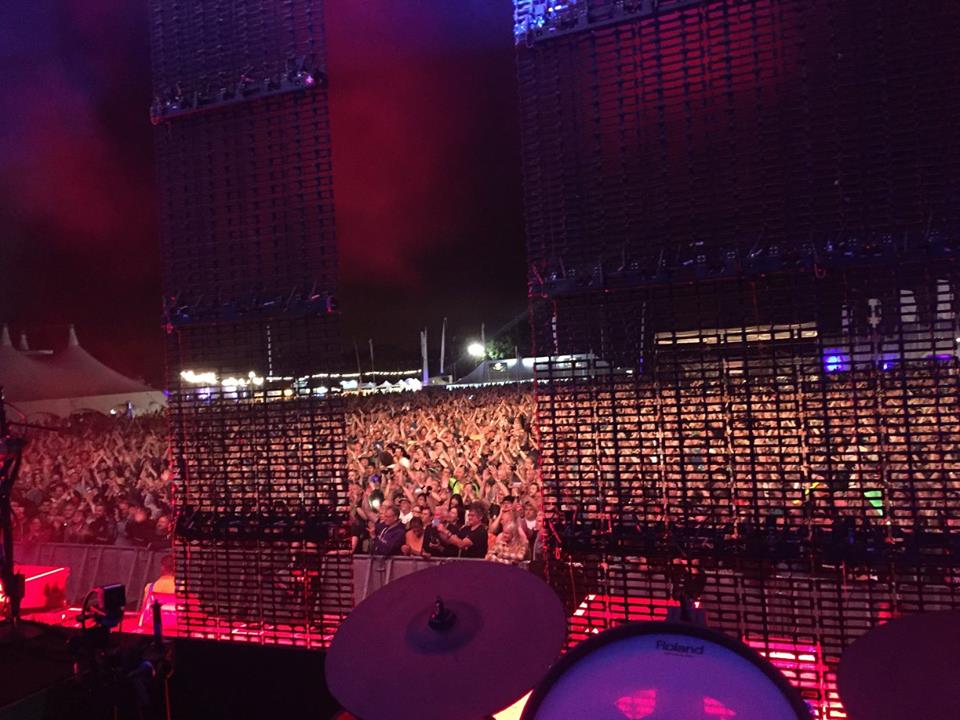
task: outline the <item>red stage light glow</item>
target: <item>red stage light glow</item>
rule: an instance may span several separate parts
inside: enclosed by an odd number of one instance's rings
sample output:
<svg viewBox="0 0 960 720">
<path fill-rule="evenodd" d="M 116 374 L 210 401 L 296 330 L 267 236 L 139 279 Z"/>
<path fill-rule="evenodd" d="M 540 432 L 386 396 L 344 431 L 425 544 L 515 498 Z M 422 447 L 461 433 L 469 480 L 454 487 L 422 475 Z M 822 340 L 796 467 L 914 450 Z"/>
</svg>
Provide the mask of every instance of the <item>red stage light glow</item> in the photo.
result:
<svg viewBox="0 0 960 720">
<path fill-rule="evenodd" d="M 624 716 L 630 720 L 640 720 L 652 714 L 656 708 L 657 691 L 654 689 L 645 689 L 634 692 L 632 695 L 620 697 L 616 702 L 616 706 Z"/>
<path fill-rule="evenodd" d="M 720 701 L 710 697 L 703 697 L 703 710 L 705 715 L 721 718 L 732 718 L 736 716 L 736 712 L 729 708 Z"/>
</svg>

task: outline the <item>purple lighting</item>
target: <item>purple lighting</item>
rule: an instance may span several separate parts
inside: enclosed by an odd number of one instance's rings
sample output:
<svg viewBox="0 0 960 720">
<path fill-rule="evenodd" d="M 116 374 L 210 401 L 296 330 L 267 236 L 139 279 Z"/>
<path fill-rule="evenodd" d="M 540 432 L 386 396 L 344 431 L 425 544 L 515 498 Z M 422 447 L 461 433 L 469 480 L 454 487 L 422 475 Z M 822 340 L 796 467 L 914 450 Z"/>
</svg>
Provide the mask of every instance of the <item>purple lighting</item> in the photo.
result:
<svg viewBox="0 0 960 720">
<path fill-rule="evenodd" d="M 835 373 L 850 371 L 850 355 L 838 349 L 832 348 L 824 350 L 823 363 L 823 368 L 826 373 Z"/>
</svg>

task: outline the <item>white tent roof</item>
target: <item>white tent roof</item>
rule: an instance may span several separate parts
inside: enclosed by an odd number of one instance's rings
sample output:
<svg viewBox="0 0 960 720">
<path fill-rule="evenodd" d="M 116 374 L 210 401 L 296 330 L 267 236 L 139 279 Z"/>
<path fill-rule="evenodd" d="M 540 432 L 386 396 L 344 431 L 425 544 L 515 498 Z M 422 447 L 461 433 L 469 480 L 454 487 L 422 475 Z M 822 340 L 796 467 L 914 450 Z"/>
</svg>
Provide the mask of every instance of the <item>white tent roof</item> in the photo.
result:
<svg viewBox="0 0 960 720">
<path fill-rule="evenodd" d="M 70 325 L 68 343 L 64 350 L 54 355 L 51 359 L 38 361 L 48 370 L 29 399 L 72 398 L 129 393 L 150 392 L 151 388 L 116 371 L 102 363 L 80 346 L 74 327 Z"/>
<path fill-rule="evenodd" d="M 49 371 L 42 363 L 17 351 L 12 344 L 8 328 L 4 325 L 0 334 L 0 384 L 4 389 L 5 398 L 12 401 L 32 398 L 35 394 L 38 386 L 46 384 L 46 378 Z"/>
<path fill-rule="evenodd" d="M 16 409 L 31 419 L 47 416 L 68 417 L 74 414 L 91 411 L 106 414 L 115 411 L 126 414 L 128 404 L 135 415 L 158 412 L 167 405 L 167 400 L 163 392 L 154 390 L 149 392 L 109 394 L 84 397 L 62 398 L 55 398 L 40 400 L 20 401 L 16 403 Z"/>
<path fill-rule="evenodd" d="M 13 348 L 8 329 L 4 326 L 0 339 L 0 385 L 4 386 L 6 397 L 17 404 L 18 409 L 28 414 L 42 413 L 65 415 L 84 410 L 104 412 L 129 403 L 139 412 L 155 410 L 166 403 L 163 393 L 125 376 L 100 362 L 80 346 L 74 327 L 70 327 L 67 348 L 49 358 L 37 358 Z"/>
</svg>

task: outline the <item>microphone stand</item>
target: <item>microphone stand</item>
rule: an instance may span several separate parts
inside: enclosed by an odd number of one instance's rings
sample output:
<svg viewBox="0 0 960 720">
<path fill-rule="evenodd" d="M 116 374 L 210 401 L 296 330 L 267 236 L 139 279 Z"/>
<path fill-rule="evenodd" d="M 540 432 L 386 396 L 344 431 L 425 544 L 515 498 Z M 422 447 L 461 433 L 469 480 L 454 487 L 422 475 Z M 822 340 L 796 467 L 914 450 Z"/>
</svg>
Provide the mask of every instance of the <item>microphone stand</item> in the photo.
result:
<svg viewBox="0 0 960 720">
<path fill-rule="evenodd" d="M 20 468 L 25 440 L 12 434 L 6 416 L 6 410 L 2 387 L 0 387 L 0 532 L 2 536 L 0 547 L 0 580 L 8 605 L 8 615 L 15 632 L 19 625 L 21 603 L 24 593 L 24 575 L 15 572 L 14 559 L 13 526 L 11 503 L 12 491 Z"/>
</svg>

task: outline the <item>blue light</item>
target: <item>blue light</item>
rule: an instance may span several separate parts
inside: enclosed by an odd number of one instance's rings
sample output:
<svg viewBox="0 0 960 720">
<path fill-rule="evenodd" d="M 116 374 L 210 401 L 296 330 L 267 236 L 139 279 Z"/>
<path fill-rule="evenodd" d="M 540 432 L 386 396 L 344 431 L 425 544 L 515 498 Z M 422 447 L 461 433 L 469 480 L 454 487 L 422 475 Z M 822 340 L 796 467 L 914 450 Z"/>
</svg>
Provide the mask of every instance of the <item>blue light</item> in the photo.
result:
<svg viewBox="0 0 960 720">
<path fill-rule="evenodd" d="M 839 349 L 832 348 L 824 350 L 823 363 L 823 368 L 826 373 L 835 373 L 850 371 L 850 356 Z"/>
<path fill-rule="evenodd" d="M 550 23 L 558 21 L 567 10 L 576 7 L 578 0 L 514 0 L 514 26 L 515 36 L 518 40 L 522 40 L 528 32 L 545 28 Z"/>
<path fill-rule="evenodd" d="M 898 353 L 884 353 L 879 360 L 879 365 L 881 370 L 886 372 L 895 370 L 901 359 Z"/>
</svg>

